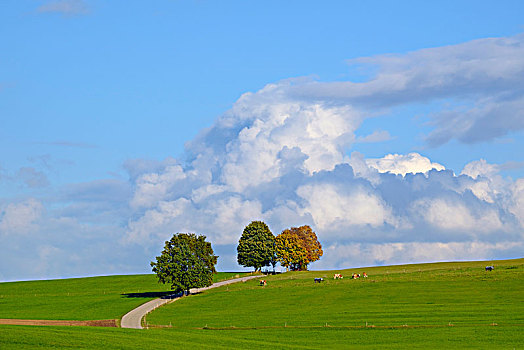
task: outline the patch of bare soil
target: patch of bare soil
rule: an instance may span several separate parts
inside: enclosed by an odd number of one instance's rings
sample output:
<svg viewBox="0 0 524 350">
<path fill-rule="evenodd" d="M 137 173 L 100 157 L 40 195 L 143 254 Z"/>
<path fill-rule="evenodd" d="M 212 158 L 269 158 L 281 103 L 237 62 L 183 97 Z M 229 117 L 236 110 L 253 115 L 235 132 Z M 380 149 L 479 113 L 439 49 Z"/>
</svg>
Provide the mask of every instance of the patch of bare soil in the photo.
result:
<svg viewBox="0 0 524 350">
<path fill-rule="evenodd" d="M 108 327 L 117 327 L 116 320 L 90 320 L 86 321 L 64 320 L 38 320 L 16 319 L 0 319 L 0 324 L 5 325 L 21 325 L 44 326 L 85 326 Z"/>
</svg>

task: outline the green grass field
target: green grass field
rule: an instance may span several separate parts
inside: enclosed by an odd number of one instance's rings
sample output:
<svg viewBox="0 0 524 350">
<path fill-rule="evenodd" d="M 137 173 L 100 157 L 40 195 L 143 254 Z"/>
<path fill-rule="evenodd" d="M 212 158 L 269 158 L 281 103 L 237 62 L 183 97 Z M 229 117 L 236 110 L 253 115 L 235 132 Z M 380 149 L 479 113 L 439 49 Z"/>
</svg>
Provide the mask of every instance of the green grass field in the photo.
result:
<svg viewBox="0 0 524 350">
<path fill-rule="evenodd" d="M 32 281 L 0 283 L 0 318 L 25 319 L 80 320 L 120 319 L 127 312 L 145 302 L 159 296 L 167 294 L 169 286 L 158 283 L 154 274 L 136 275 L 113 276 L 37 281 Z M 213 276 L 216 281 L 234 277 L 237 273 L 226 273 L 222 272 Z"/>
<path fill-rule="evenodd" d="M 179 347 L 195 349 L 215 348 L 242 349 L 251 347 L 285 349 L 350 348 L 375 349 L 455 349 L 459 348 L 484 349 L 518 349 L 524 347 L 524 259 L 501 261 L 424 264 L 319 272 L 297 272 L 265 277 L 268 283 L 265 287 L 259 286 L 257 280 L 221 287 L 178 300 L 147 315 L 149 330 L 85 327 L 0 326 L 0 349 L 59 348 L 91 349 L 102 348 L 137 349 L 151 348 L 159 349 Z M 109 284 L 114 287 L 112 315 L 125 313 L 124 306 L 128 299 L 140 299 L 139 304 L 147 298 L 125 298 L 121 294 L 129 293 L 162 292 L 162 285 L 157 284 L 153 276 L 146 275 L 105 277 L 92 284 L 91 290 L 108 290 Z M 66 294 L 80 289 L 77 280 L 50 281 L 55 287 L 41 287 L 42 296 L 58 287 L 62 288 L 57 299 L 67 299 Z M 20 303 L 9 300 L 0 304 L 0 312 L 4 313 L 4 305 L 8 305 L 7 314 L 33 315 L 34 311 Z M 37 296 L 40 315 L 54 308 L 46 305 L 46 299 Z M 84 310 L 89 304 L 78 310 L 80 317 L 66 317 L 70 319 L 88 319 L 91 312 Z M 370 278 L 354 280 L 348 278 L 351 272 L 365 272 Z M 0 284 L 0 294 L 15 290 L 12 283 Z M 495 272 L 486 272 L 483 267 L 491 263 L 495 264 Z M 313 277 L 324 277 L 325 281 L 319 285 L 313 282 Z M 332 280 L 335 272 L 344 274 L 343 280 Z M 95 309 L 105 309 L 104 302 L 95 305 Z M 93 292 L 90 298 L 97 300 L 100 296 Z M 20 282 L 30 285 L 43 282 Z M 101 316 L 104 310 L 92 311 Z"/>
<path fill-rule="evenodd" d="M 149 325 L 171 325 L 175 327 L 209 327 L 213 328 L 240 327 L 328 326 L 361 326 L 366 324 L 378 326 L 449 325 L 484 325 L 495 323 L 502 325 L 524 324 L 524 259 L 496 262 L 496 270 L 492 272 L 483 271 L 487 263 L 448 263 L 369 268 L 338 271 L 347 277 L 341 280 L 333 280 L 333 272 L 295 272 L 267 277 L 268 286 L 260 287 L 257 280 L 215 289 L 189 298 L 185 298 L 157 310 L 146 317 Z M 370 276 L 356 280 L 348 278 L 351 272 L 366 273 Z M 325 281 L 320 284 L 313 282 L 314 277 L 324 277 Z M 198 317 L 191 311 L 198 309 Z"/>
<path fill-rule="evenodd" d="M 83 327 L 58 327 L 0 326 L 0 349 L 7 349 L 172 349 L 338 349 L 504 349 L 523 349 L 522 327 L 461 327 L 381 329 L 377 328 L 351 329 L 329 328 L 316 328 L 228 330 L 216 330 L 182 329 L 178 328 L 139 330 L 111 328 Z"/>
</svg>

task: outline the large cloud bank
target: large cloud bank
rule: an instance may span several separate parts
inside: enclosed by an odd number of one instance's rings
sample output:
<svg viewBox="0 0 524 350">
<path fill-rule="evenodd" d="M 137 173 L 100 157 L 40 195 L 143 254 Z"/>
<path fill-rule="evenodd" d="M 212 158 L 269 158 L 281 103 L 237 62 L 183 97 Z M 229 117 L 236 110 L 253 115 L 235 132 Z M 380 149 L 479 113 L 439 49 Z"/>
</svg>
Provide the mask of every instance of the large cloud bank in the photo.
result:
<svg viewBox="0 0 524 350">
<path fill-rule="evenodd" d="M 49 210 L 44 200 L 32 198 L 14 203 L 4 202 L 0 219 L 0 240 L 12 235 L 23 236 L 28 229 L 40 225 L 44 237 L 38 255 L 51 263 L 53 255 L 77 263 L 85 262 L 89 253 L 132 252 L 98 260 L 116 271 L 126 265 L 126 258 L 147 264 L 171 233 L 188 231 L 206 234 L 219 251 L 221 269 L 235 269 L 235 247 L 243 227 L 252 220 L 264 220 L 276 234 L 290 226 L 308 224 L 314 228 L 325 248 L 325 256 L 312 268 L 331 268 L 376 264 L 459 259 L 477 259 L 520 256 L 524 250 L 524 179 L 513 180 L 499 176 L 500 166 L 480 160 L 467 164 L 461 172 L 448 169 L 418 153 L 386 154 L 380 159 L 366 159 L 365 155 L 352 151 L 352 145 L 359 140 L 355 133 L 365 119 L 386 113 L 395 106 L 428 102 L 443 106 L 431 115 L 432 130 L 425 141 L 435 147 L 454 139 L 466 143 L 484 142 L 524 128 L 524 35 L 510 38 L 484 39 L 454 46 L 422 50 L 402 55 L 389 55 L 358 59 L 352 63 L 378 65 L 378 74 L 364 83 L 290 80 L 268 85 L 258 92 L 245 94 L 225 114 L 186 145 L 186 159 L 167 159 L 161 162 L 130 160 L 124 164 L 130 176 L 130 181 L 104 180 L 69 186 Z M 82 249 L 73 257 L 63 257 L 62 241 L 50 233 L 54 229 L 74 233 L 71 237 L 81 237 Z M 384 137 L 369 137 L 366 142 L 381 141 Z"/>
<path fill-rule="evenodd" d="M 514 183 L 497 175 L 496 167 L 481 160 L 467 165 L 459 176 L 417 153 L 385 155 L 382 159 L 366 159 L 360 154 L 347 155 L 356 139 L 355 132 L 365 118 L 396 105 L 453 98 L 461 102 L 456 110 L 443 110 L 432 117 L 433 130 L 426 139 L 430 144 L 439 144 L 455 138 L 465 142 L 487 140 L 523 128 L 523 99 L 524 57 L 523 36 L 513 38 L 480 40 L 456 46 L 424 50 L 401 56 L 383 56 L 356 60 L 379 65 L 380 70 L 374 79 L 364 83 L 339 82 L 289 81 L 269 85 L 257 92 L 246 94 L 211 127 L 187 144 L 187 163 L 168 163 L 159 171 L 138 175 L 132 204 L 144 213 L 128 223 L 127 239 L 140 242 L 163 236 L 172 228 L 208 232 L 219 244 L 235 244 L 243 226 L 254 218 L 266 220 L 277 232 L 288 226 L 306 223 L 314 226 L 326 244 L 335 253 L 318 264 L 327 267 L 351 264 L 461 258 L 487 258 L 523 248 L 520 180 Z"/>
</svg>

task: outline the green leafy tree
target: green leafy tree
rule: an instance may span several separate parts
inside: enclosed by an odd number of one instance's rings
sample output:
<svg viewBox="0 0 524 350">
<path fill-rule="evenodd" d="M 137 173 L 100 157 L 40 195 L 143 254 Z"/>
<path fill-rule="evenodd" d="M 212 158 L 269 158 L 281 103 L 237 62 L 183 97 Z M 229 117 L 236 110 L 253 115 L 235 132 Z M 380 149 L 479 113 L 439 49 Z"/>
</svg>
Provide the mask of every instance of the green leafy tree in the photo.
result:
<svg viewBox="0 0 524 350">
<path fill-rule="evenodd" d="M 264 266 L 269 266 L 273 260 L 274 262 L 275 250 L 275 237 L 264 222 L 260 221 L 254 221 L 245 227 L 239 241 L 237 248 L 237 260 L 240 265 L 247 267 L 254 267 L 256 272 Z"/>
<path fill-rule="evenodd" d="M 298 228 L 294 227 L 284 230 L 281 234 L 277 236 L 275 241 L 276 245 L 276 250 L 277 260 L 284 266 L 293 270 L 307 270 L 308 264 L 319 259 L 323 254 L 322 247 L 316 235 L 308 225 L 305 225 Z"/>
<path fill-rule="evenodd" d="M 160 283 L 170 283 L 172 289 L 177 292 L 188 291 L 192 288 L 200 288 L 208 286 L 212 284 L 213 274 L 216 273 L 215 267 L 218 257 L 214 255 L 211 243 L 205 241 L 206 237 L 202 235 L 197 236 L 192 233 L 176 233 L 170 240 L 165 242 L 165 246 L 160 256 L 156 257 L 156 262 L 151 262 L 153 272 L 156 273 Z"/>
</svg>

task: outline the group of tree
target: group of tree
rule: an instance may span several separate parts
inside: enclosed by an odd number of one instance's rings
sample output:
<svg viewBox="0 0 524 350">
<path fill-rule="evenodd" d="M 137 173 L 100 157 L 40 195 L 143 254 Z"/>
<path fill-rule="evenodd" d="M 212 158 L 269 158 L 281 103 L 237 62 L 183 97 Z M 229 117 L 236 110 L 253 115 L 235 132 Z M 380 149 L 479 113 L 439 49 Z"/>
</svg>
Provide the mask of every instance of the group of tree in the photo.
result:
<svg viewBox="0 0 524 350">
<path fill-rule="evenodd" d="M 294 227 L 285 230 L 275 238 L 267 225 L 261 221 L 252 221 L 243 231 L 237 249 L 237 260 L 240 265 L 247 267 L 253 267 L 257 271 L 266 266 L 272 265 L 274 270 L 277 261 L 283 266 L 292 270 L 307 270 L 308 264 L 319 259 L 323 253 L 321 245 L 316 235 L 309 226 Z M 174 292 L 184 292 L 189 293 L 190 288 L 199 288 L 206 287 L 212 284 L 218 257 L 214 255 L 211 243 L 207 242 L 205 236 L 192 233 L 176 233 L 170 240 L 166 242 L 161 255 L 156 257 L 156 262 L 151 262 L 152 270 L 157 276 L 160 283 L 169 284 Z"/>
<path fill-rule="evenodd" d="M 316 235 L 308 225 L 286 229 L 282 233 L 275 237 L 266 224 L 261 221 L 254 221 L 245 227 L 239 241 L 237 248 L 237 262 L 241 265 L 247 267 L 253 267 L 256 271 L 261 270 L 262 267 L 272 265 L 273 269 L 278 261 L 282 266 L 295 271 L 307 270 L 308 264 L 319 259 L 323 255 L 322 247 Z"/>
</svg>

